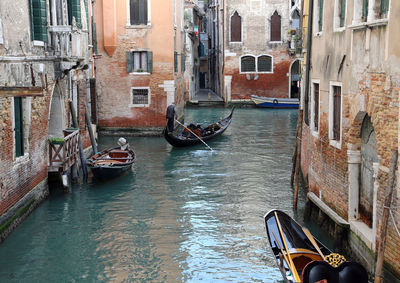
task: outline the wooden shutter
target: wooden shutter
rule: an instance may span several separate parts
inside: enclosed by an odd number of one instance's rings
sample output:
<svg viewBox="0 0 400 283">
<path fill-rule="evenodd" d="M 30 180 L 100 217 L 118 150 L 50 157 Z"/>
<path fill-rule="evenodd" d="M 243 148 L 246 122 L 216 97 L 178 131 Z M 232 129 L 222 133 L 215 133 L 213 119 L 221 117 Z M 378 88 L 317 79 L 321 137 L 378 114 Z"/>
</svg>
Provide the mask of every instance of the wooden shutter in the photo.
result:
<svg viewBox="0 0 400 283">
<path fill-rule="evenodd" d="M 380 17 L 386 17 L 387 15 L 387 14 L 389 7 L 389 0 L 381 0 L 380 7 Z"/>
<path fill-rule="evenodd" d="M 185 55 L 183 52 L 181 55 L 181 72 L 184 73 L 185 71 Z"/>
<path fill-rule="evenodd" d="M 88 5 L 88 0 L 84 0 L 85 10 L 86 16 L 87 28 L 89 31 L 89 20 Z M 88 36 L 89 43 L 90 45 L 90 36 Z"/>
<path fill-rule="evenodd" d="M 47 32 L 47 20 L 46 5 L 46 1 L 44 0 L 31 0 L 30 2 L 31 22 L 32 40 L 37 40 L 46 42 L 48 41 Z"/>
<path fill-rule="evenodd" d="M 363 0 L 362 5 L 362 20 L 363 22 L 367 21 L 368 13 L 368 0 Z"/>
<path fill-rule="evenodd" d="M 174 53 L 174 72 L 177 72 L 178 66 L 178 55 L 176 51 Z"/>
<path fill-rule="evenodd" d="M 314 129 L 317 130 L 318 130 L 319 111 L 319 84 L 315 83 L 314 86 Z"/>
<path fill-rule="evenodd" d="M 96 23 L 95 24 L 94 19 L 92 15 L 92 39 L 93 51 L 94 55 L 98 54 L 97 45 L 97 38 Z"/>
<path fill-rule="evenodd" d="M 237 12 L 235 12 L 231 18 L 231 42 L 241 42 L 241 18 Z"/>
<path fill-rule="evenodd" d="M 133 52 L 126 52 L 126 63 L 127 73 L 129 73 L 133 72 L 134 68 L 134 59 Z"/>
<path fill-rule="evenodd" d="M 153 71 L 153 55 L 151 51 L 147 51 L 147 72 L 152 73 Z"/>
<path fill-rule="evenodd" d="M 341 112 L 341 87 L 339 86 L 333 86 L 333 113 L 333 139 L 336 140 L 340 140 L 340 132 Z"/>
<path fill-rule="evenodd" d="M 320 32 L 322 31 L 323 21 L 323 0 L 319 0 L 319 11 L 318 30 Z"/>
<path fill-rule="evenodd" d="M 346 0 L 340 0 L 340 16 L 339 14 L 340 20 L 340 27 L 344 27 L 345 23 L 346 4 Z"/>
<path fill-rule="evenodd" d="M 77 26 L 81 28 L 82 27 L 81 14 L 80 0 L 69 0 L 68 5 L 69 20 L 70 26 L 72 23 L 72 18 L 75 17 L 75 19 Z"/>
<path fill-rule="evenodd" d="M 16 157 L 23 156 L 24 154 L 24 147 L 23 126 L 23 117 L 22 98 L 20 97 L 15 97 L 14 100 L 14 109 L 15 129 L 15 143 Z"/>
<path fill-rule="evenodd" d="M 273 41 L 281 41 L 281 17 L 282 16 L 278 15 L 277 11 L 275 11 L 271 18 L 271 31 L 270 40 Z"/>
</svg>

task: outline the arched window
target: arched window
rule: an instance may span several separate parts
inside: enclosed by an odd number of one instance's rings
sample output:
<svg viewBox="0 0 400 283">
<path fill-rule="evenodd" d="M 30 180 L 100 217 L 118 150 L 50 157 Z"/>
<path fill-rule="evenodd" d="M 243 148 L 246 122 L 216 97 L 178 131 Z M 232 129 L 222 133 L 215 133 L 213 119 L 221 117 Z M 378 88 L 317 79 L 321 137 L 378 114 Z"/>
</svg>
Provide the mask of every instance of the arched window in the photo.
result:
<svg viewBox="0 0 400 283">
<path fill-rule="evenodd" d="M 277 11 L 275 11 L 271 18 L 271 41 L 281 41 L 281 16 L 279 16 Z"/>
<path fill-rule="evenodd" d="M 237 11 L 232 15 L 231 20 L 231 42 L 241 42 L 241 18 L 238 13 Z"/>
<path fill-rule="evenodd" d="M 258 72 L 272 72 L 272 57 L 267 55 L 262 55 L 257 58 L 257 62 Z"/>
<path fill-rule="evenodd" d="M 269 40 L 274 41 L 281 41 L 281 16 L 275 11 L 273 15 L 271 17 L 271 36 L 270 34 L 271 39 Z"/>
<path fill-rule="evenodd" d="M 241 59 L 241 72 L 255 72 L 256 70 L 256 66 L 255 57 L 253 56 L 243 56 Z"/>
</svg>

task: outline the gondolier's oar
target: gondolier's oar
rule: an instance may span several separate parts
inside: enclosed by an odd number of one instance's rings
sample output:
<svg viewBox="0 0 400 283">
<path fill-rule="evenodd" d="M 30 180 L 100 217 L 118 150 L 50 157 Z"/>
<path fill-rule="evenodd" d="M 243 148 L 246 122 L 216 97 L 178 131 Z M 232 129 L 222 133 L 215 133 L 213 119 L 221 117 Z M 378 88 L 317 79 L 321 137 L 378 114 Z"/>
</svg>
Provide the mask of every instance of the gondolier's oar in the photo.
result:
<svg viewBox="0 0 400 283">
<path fill-rule="evenodd" d="M 281 251 L 281 253 L 283 256 L 285 260 L 290 271 L 294 274 L 293 269 L 296 268 L 292 266 L 288 259 L 286 254 L 284 254 L 283 250 L 280 244 L 274 231 L 272 231 L 274 237 Z"/>
<path fill-rule="evenodd" d="M 314 247 L 320 255 L 321 256 L 323 260 L 325 260 L 325 256 L 324 256 L 315 240 L 311 233 L 306 227 L 302 227 L 303 230 L 306 235 Z"/>
<path fill-rule="evenodd" d="M 185 128 L 189 131 L 197 138 L 212 151 L 214 150 L 207 144 L 197 135 L 191 130 L 183 124 L 181 123 L 177 120 L 175 120 L 176 122 Z"/>
<path fill-rule="evenodd" d="M 289 259 L 290 263 L 291 264 L 293 268 L 292 272 L 294 277 L 296 281 L 297 282 L 301 282 L 301 280 L 299 276 L 295 266 L 289 252 L 289 250 L 287 246 L 285 238 L 282 230 L 280 222 L 276 210 L 275 213 L 275 217 L 277 222 L 278 228 L 280 232 L 283 243 L 286 250 L 287 255 Z"/>
</svg>

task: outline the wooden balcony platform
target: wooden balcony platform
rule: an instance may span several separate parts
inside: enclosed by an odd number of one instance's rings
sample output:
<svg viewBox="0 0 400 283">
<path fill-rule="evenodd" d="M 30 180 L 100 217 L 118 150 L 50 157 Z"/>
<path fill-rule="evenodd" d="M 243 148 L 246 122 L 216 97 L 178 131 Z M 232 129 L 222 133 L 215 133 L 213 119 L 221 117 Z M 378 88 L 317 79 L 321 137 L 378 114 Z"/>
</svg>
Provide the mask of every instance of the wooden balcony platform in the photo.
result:
<svg viewBox="0 0 400 283">
<path fill-rule="evenodd" d="M 76 163 L 79 157 L 79 142 L 78 144 L 79 136 L 79 129 L 64 137 L 64 143 L 54 143 L 49 140 L 49 157 L 48 172 L 65 172 Z"/>
</svg>

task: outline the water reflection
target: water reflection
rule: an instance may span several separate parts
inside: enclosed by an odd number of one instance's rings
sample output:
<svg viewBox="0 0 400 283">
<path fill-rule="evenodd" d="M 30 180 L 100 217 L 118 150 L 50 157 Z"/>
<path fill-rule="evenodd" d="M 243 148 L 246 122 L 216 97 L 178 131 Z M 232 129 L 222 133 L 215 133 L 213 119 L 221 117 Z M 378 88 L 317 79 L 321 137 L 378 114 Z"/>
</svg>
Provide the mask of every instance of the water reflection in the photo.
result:
<svg viewBox="0 0 400 283">
<path fill-rule="evenodd" d="M 208 143 L 215 151 L 211 151 L 201 144 L 188 148 L 173 149 L 163 138 L 155 137 L 127 138 L 137 153 L 137 161 L 131 172 L 113 181 L 101 182 L 92 180 L 87 184 L 74 186 L 70 194 L 55 193 L 22 224 L 0 247 L 0 281 L 49 281 L 53 282 L 72 281 L 128 282 L 133 281 L 164 282 L 273 282 L 280 279 L 280 274 L 275 265 L 267 240 L 262 216 L 270 209 L 279 208 L 292 215 L 292 192 L 289 186 L 293 145 L 297 114 L 294 110 L 235 109 L 232 124 L 221 137 Z M 231 109 L 191 109 L 186 111 L 186 123 L 197 122 L 208 124 L 228 115 Z M 100 149 L 116 145 L 117 137 L 100 139 Z"/>
</svg>

